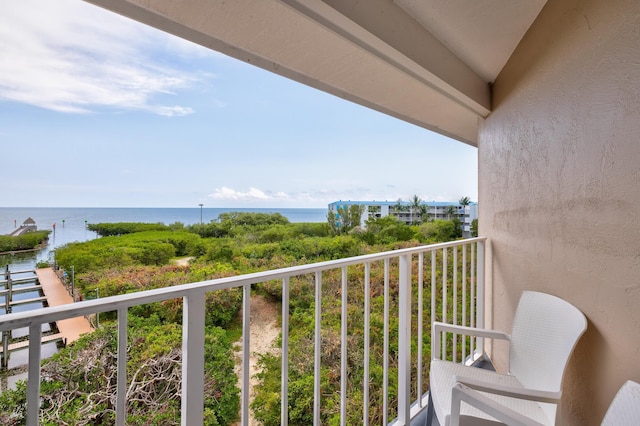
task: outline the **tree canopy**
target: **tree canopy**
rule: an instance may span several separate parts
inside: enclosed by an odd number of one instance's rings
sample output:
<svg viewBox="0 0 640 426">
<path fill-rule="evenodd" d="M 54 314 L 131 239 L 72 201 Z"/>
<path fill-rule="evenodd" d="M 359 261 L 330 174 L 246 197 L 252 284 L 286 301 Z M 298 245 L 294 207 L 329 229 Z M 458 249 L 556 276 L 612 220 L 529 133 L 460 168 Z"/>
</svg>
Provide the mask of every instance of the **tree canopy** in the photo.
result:
<svg viewBox="0 0 640 426">
<path fill-rule="evenodd" d="M 327 217 L 329 227 L 333 235 L 338 235 L 347 233 L 356 227 L 360 226 L 362 215 L 365 209 L 364 205 L 354 204 L 349 205 L 345 205 L 337 207 L 337 212 L 330 210 Z"/>
</svg>

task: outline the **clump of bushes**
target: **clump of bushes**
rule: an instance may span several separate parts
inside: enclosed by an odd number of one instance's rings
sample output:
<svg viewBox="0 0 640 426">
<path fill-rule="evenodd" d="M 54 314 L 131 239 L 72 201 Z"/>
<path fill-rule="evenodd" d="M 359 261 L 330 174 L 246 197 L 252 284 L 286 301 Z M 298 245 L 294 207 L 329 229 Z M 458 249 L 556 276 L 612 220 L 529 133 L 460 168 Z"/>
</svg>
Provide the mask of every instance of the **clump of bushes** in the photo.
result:
<svg viewBox="0 0 640 426">
<path fill-rule="evenodd" d="M 110 223 L 88 224 L 87 228 L 92 231 L 96 232 L 100 236 L 115 236 L 147 231 L 162 231 L 171 229 L 170 227 L 161 223 L 152 224 L 150 223 L 124 222 L 117 223 Z"/>
<path fill-rule="evenodd" d="M 45 230 L 40 231 L 30 231 L 18 236 L 0 235 L 0 253 L 5 252 L 25 250 L 31 250 L 48 240 L 48 236 L 51 231 Z"/>
</svg>

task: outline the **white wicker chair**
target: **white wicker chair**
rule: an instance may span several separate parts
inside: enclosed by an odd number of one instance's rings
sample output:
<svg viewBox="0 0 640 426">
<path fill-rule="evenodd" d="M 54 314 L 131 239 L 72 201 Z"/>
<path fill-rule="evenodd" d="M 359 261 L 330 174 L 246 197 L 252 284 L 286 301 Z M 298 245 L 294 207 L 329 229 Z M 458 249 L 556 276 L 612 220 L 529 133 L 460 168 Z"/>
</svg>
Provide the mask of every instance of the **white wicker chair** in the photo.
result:
<svg viewBox="0 0 640 426">
<path fill-rule="evenodd" d="M 640 425 L 640 384 L 632 381 L 627 381 L 617 393 L 608 409 L 602 422 L 602 426 L 638 425 Z"/>
<path fill-rule="evenodd" d="M 577 342 L 586 329 L 587 321 L 579 310 L 564 300 L 548 294 L 527 291 L 523 293 L 515 314 L 511 336 L 504 333 L 434 322 L 432 329 L 432 357 L 430 375 L 430 393 L 431 401 L 430 414 L 434 412 L 441 426 L 464 424 L 494 424 L 496 420 L 512 425 L 554 425 L 556 420 L 556 408 L 561 396 L 561 386 L 566 364 Z M 439 359 L 441 353 L 440 338 L 443 332 L 506 340 L 510 341 L 509 354 L 509 370 L 507 375 Z"/>
</svg>

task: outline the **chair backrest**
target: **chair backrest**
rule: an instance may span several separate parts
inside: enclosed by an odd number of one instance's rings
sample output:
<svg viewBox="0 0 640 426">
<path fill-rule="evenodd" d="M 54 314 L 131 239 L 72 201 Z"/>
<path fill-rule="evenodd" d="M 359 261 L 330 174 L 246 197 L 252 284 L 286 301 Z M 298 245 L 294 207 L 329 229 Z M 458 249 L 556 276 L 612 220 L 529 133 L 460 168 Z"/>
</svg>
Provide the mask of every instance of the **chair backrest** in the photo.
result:
<svg viewBox="0 0 640 426">
<path fill-rule="evenodd" d="M 606 426 L 635 425 L 640 425 L 640 384 L 632 381 L 627 381 L 617 393 L 607 411 L 601 425 Z"/>
<path fill-rule="evenodd" d="M 587 323 L 585 316 L 577 308 L 565 301 L 555 296 L 537 292 L 525 291 L 521 298 L 514 317 L 510 348 L 510 361 L 509 370 L 525 387 L 529 388 L 552 391 L 560 391 L 565 368 L 569 358 L 577 342 L 586 329 Z M 551 421 L 555 420 L 556 405 L 545 405 L 543 408 Z"/>
</svg>

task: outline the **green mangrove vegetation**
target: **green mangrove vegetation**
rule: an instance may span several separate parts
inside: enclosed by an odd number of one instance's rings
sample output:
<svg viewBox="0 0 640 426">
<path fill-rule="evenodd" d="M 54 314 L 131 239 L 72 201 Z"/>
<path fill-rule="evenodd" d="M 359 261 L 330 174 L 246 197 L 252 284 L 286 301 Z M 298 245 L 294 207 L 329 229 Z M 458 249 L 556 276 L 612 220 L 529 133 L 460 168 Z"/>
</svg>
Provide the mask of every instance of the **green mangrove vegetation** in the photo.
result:
<svg viewBox="0 0 640 426">
<path fill-rule="evenodd" d="M 362 229 L 355 210 L 340 227 L 333 226 L 331 218 L 327 223 L 291 223 L 279 214 L 245 213 L 226 213 L 210 223 L 185 226 L 179 223 L 171 225 L 127 223 L 89 225 L 102 237 L 91 241 L 69 244 L 56 250 L 56 261 L 65 270 L 75 267 L 76 287 L 83 295 L 98 294 L 102 297 L 193 282 L 450 240 L 461 237 L 460 227 L 453 221 L 430 221 L 412 227 L 389 217 L 370 219 Z M 182 300 L 169 300 L 129 309 L 127 425 L 179 425 Z M 99 329 L 43 361 L 41 424 L 91 424 L 110 425 L 114 423 L 116 346 L 115 313 L 101 315 Z M 242 296 L 240 288 L 207 293 L 205 399 L 205 424 L 210 425 L 228 425 L 238 420 L 239 402 L 238 378 L 234 372 L 233 344 L 241 335 L 240 313 Z M 315 282 L 312 276 L 293 277 L 290 283 L 289 424 L 304 425 L 313 423 L 313 366 L 315 306 Z M 340 270 L 323 274 L 322 297 L 322 424 L 339 424 L 341 298 L 342 294 Z M 349 267 L 348 310 L 349 321 L 348 354 L 348 424 L 362 423 L 364 267 Z M 371 423 L 380 424 L 382 417 L 384 270 L 382 261 L 371 264 Z M 257 420 L 267 426 L 280 424 L 280 355 L 264 353 L 260 359 L 259 383 L 252 409 Z M 26 390 L 23 382 L 15 388 L 0 395 L 0 422 L 20 424 L 24 421 Z M 392 260 L 389 300 L 392 320 L 390 342 L 391 360 L 397 356 L 397 267 Z M 276 305 L 281 302 L 282 282 L 265 282 L 253 289 Z M 392 408 L 396 395 L 397 364 L 391 363 L 389 393 Z M 184 267 L 171 261 L 177 257 L 188 257 L 191 261 Z M 424 296 L 425 310 L 430 308 L 430 297 Z M 429 259 L 425 259 L 425 270 L 431 267 Z M 429 337 L 423 343 L 428 354 Z"/>
<path fill-rule="evenodd" d="M 0 235 L 0 253 L 27 250 L 31 250 L 36 248 L 47 240 L 50 232 L 47 229 L 42 231 L 30 231 L 18 236 Z"/>
</svg>

